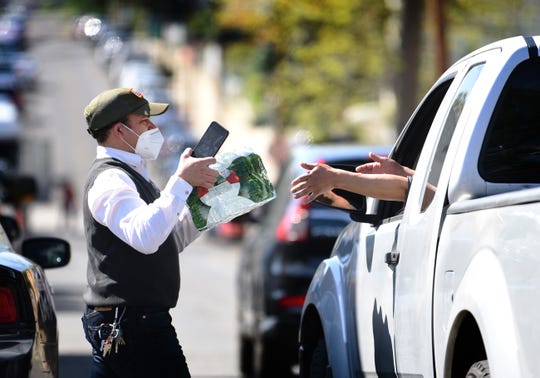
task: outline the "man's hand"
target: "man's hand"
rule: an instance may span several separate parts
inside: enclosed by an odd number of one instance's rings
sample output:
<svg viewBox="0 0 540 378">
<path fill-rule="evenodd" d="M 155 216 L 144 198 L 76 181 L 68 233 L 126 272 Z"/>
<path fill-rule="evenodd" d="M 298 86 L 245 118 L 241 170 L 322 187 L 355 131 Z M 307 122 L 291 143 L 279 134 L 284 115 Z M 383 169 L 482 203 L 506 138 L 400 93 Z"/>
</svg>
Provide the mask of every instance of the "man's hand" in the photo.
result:
<svg viewBox="0 0 540 378">
<path fill-rule="evenodd" d="M 175 174 L 186 181 L 194 187 L 197 186 L 207 188 L 211 188 L 217 180 L 219 174 L 217 170 L 208 167 L 216 162 L 216 158 L 212 157 L 196 158 L 192 156 L 192 148 L 186 148 L 182 154 L 177 168 Z"/>
</svg>

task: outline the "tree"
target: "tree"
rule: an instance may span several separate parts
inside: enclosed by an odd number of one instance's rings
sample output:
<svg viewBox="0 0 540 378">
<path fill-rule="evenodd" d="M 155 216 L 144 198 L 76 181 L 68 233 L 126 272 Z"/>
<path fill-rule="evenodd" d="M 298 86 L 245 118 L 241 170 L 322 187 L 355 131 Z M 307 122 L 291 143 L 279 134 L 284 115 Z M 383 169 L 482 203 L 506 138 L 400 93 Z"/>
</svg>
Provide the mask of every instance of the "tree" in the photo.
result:
<svg viewBox="0 0 540 378">
<path fill-rule="evenodd" d="M 386 51 L 385 30 L 386 21 L 390 14 L 384 2 L 377 0 L 354 1 L 350 0 L 308 0 L 299 2 L 280 0 L 266 1 L 263 7 L 259 1 L 249 9 L 255 16 L 255 21 L 247 26 L 264 59 L 259 60 L 264 76 L 260 77 L 264 85 L 264 96 L 258 97 L 266 109 L 261 112 L 272 115 L 272 122 L 278 129 L 301 128 L 309 130 L 317 141 L 331 138 L 333 132 L 347 133 L 347 126 L 343 120 L 343 113 L 346 108 L 361 101 L 371 100 L 377 97 L 382 76 L 384 72 Z M 238 22 L 245 21 L 245 12 L 239 12 Z M 222 16 L 221 20 L 233 20 L 235 18 Z"/>
<path fill-rule="evenodd" d="M 421 63 L 422 39 L 424 20 L 424 0 L 404 0 L 400 18 L 401 20 L 400 47 L 398 52 L 399 60 L 396 72 L 395 89 L 397 101 L 396 122 L 396 128 L 398 131 L 403 128 L 417 104 L 417 95 L 419 88 L 419 80 L 418 76 Z"/>
<path fill-rule="evenodd" d="M 434 34 L 434 50 L 436 51 L 435 62 L 435 71 L 437 76 L 441 75 L 448 67 L 448 55 L 447 32 L 447 19 L 445 6 L 447 2 L 446 0 L 429 0 L 431 20 L 433 24 Z"/>
<path fill-rule="evenodd" d="M 302 128 L 310 131 L 316 141 L 329 140 L 337 134 L 348 135 L 361 140 L 357 125 L 348 123 L 344 115 L 346 110 L 358 104 L 377 100 L 380 90 L 391 86 L 392 78 L 397 101 L 395 120 L 396 130 L 402 129 L 418 102 L 418 94 L 424 92 L 450 63 L 466 53 L 490 41 L 518 34 L 534 34 L 539 21 L 540 7 L 535 0 L 411 0 L 391 1 L 369 0 L 138 0 L 132 3 L 125 0 L 100 0 L 93 3 L 86 0 L 79 3 L 109 9 L 111 2 L 144 8 L 158 24 L 162 21 L 180 21 L 187 26 L 189 38 L 199 41 L 215 40 L 223 45 L 226 59 L 225 64 L 228 72 L 242 77 L 249 97 L 256 111 L 259 123 L 275 125 L 278 130 Z M 400 22 L 400 31 L 397 41 L 389 31 L 396 19 Z M 389 4 L 400 9 L 389 9 Z"/>
</svg>

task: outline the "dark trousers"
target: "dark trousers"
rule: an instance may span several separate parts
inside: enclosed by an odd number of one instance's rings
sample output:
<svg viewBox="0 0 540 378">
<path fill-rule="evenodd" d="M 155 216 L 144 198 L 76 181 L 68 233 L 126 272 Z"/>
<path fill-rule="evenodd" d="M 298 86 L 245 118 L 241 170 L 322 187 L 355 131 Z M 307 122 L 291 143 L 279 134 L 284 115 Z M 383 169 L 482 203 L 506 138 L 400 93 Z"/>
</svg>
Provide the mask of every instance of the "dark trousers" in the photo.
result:
<svg viewBox="0 0 540 378">
<path fill-rule="evenodd" d="M 125 345 L 119 345 L 116 353 L 115 346 L 105 357 L 101 350 L 102 340 L 106 338 L 108 327 L 103 325 L 112 324 L 115 316 L 115 311 L 98 311 L 88 308 L 82 318 L 85 335 L 92 347 L 93 360 L 91 370 L 91 378 L 134 378 L 163 377 L 186 378 L 191 376 L 168 311 L 150 308 L 131 308 L 127 307 L 120 324 Z M 118 313 L 122 314 L 124 308 L 120 308 Z"/>
</svg>

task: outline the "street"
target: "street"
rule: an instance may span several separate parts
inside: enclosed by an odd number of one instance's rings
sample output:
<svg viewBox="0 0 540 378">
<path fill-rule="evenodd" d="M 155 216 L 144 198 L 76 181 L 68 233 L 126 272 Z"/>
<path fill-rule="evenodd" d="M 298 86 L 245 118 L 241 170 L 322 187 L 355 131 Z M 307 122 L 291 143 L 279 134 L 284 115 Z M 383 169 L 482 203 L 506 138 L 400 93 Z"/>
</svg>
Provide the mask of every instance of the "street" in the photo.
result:
<svg viewBox="0 0 540 378">
<path fill-rule="evenodd" d="M 80 319 L 84 308 L 82 298 L 86 277 L 86 251 L 80 215 L 81 190 L 89 167 L 94 157 L 96 143 L 87 133 L 82 109 L 98 92 L 111 87 L 103 70 L 94 60 L 89 46 L 71 38 L 69 34 L 69 19 L 53 14 L 36 13 L 32 17 L 30 27 L 30 53 L 37 59 L 39 66 L 39 84 L 37 90 L 27 94 L 25 112 L 20 119 L 24 128 L 24 141 L 21 164 L 24 171 L 39 175 L 38 180 L 42 188 L 47 188 L 49 194 L 28 209 L 28 229 L 31 233 L 64 237 L 71 243 L 72 257 L 69 266 L 46 272 L 54 292 L 59 331 L 60 373 L 63 378 L 84 377 L 89 375 L 90 347 L 84 338 Z M 235 302 L 235 282 L 239 245 L 219 240 L 208 234 L 204 234 L 180 255 L 182 284 L 178 305 L 170 312 L 193 377 L 238 377 Z M 68 178 L 75 191 L 76 214 L 68 220 L 64 220 L 59 183 Z"/>
</svg>

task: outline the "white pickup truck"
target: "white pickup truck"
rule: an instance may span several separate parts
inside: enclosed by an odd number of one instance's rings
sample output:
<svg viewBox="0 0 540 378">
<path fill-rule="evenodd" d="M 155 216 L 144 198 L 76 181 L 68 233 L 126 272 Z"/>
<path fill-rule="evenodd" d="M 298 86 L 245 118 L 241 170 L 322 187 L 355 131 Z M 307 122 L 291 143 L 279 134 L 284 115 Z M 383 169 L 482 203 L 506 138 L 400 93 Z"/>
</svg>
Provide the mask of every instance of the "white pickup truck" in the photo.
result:
<svg viewBox="0 0 540 378">
<path fill-rule="evenodd" d="M 337 377 L 540 377 L 540 263 L 540 59 L 538 55 L 540 36 L 520 36 L 493 43 L 465 56 L 446 71 L 426 94 L 399 137 L 391 153 L 393 159 L 415 170 L 405 204 L 368 199 L 365 209 L 350 210 L 352 221 L 340 235 L 329 258 L 321 264 L 311 283 L 303 310 L 300 332 L 301 375 L 305 377 Z M 427 182 L 437 188 L 430 204 L 423 204 Z M 366 203 L 365 197 L 348 195 L 350 203 Z"/>
</svg>

